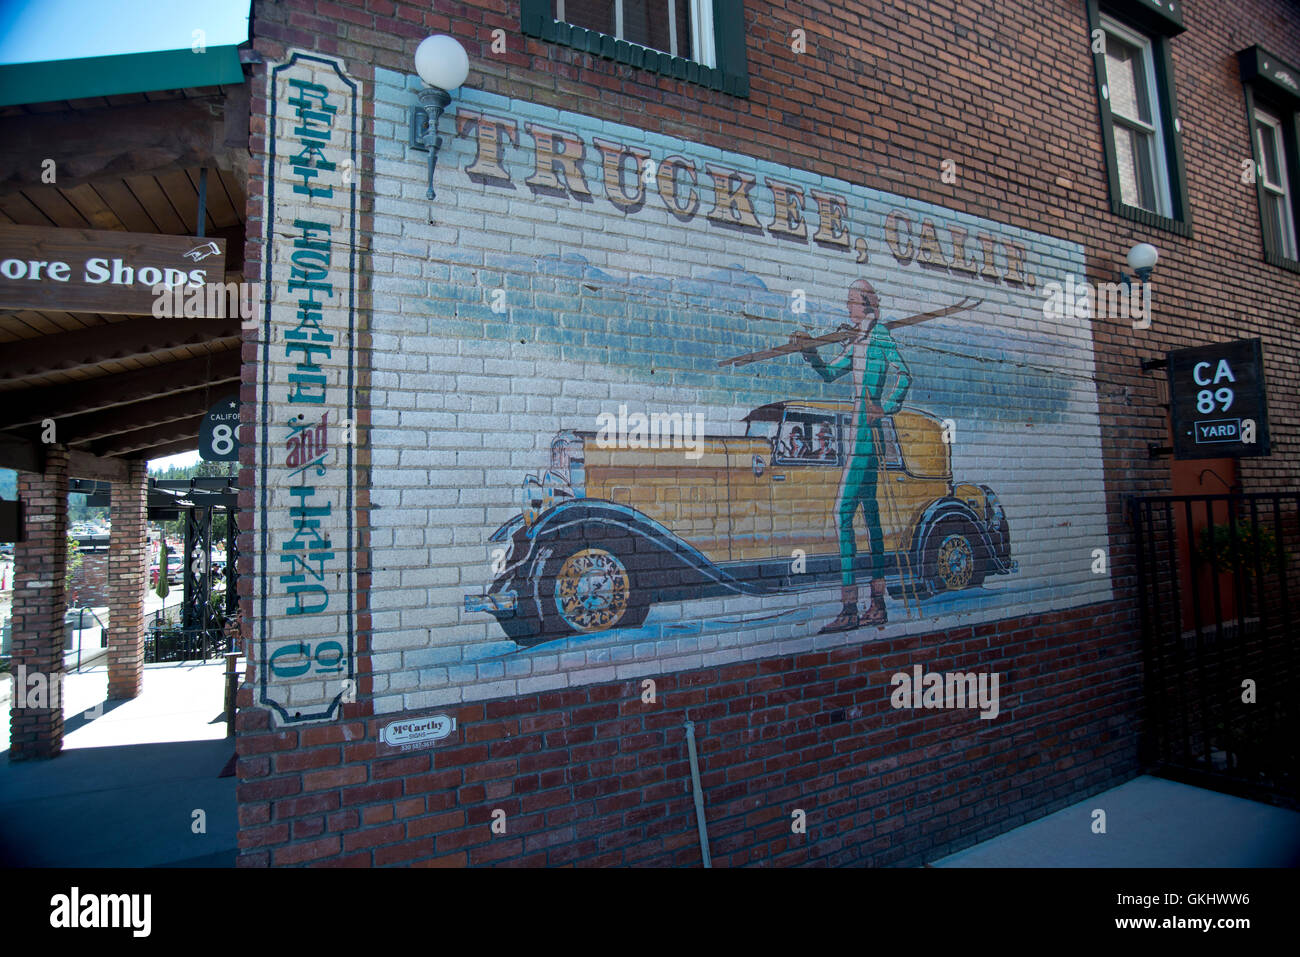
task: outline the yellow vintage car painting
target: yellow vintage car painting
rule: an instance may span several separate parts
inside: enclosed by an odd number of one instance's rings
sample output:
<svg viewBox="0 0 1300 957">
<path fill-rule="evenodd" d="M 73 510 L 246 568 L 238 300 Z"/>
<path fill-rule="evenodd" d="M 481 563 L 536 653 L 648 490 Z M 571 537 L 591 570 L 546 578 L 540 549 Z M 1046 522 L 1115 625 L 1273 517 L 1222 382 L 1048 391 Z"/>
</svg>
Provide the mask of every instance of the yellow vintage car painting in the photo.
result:
<svg viewBox="0 0 1300 957">
<path fill-rule="evenodd" d="M 506 549 L 495 565 L 500 570 L 485 593 L 465 596 L 465 611 L 491 613 L 511 640 L 525 646 L 565 636 L 641 626 L 652 604 L 729 594 L 760 595 L 824 588 L 838 581 L 841 569 L 835 508 L 844 464 L 844 441 L 853 411 L 850 402 L 785 401 L 761 406 L 746 416 L 744 436 L 703 436 L 691 456 L 679 448 L 636 448 L 597 441 L 596 432 L 561 431 L 553 440 L 548 470 L 523 482 L 521 512 L 490 536 Z M 943 421 L 924 411 L 904 407 L 876 422 L 884 460 L 877 494 L 887 570 L 895 593 L 920 598 L 979 586 L 988 575 L 1015 573 L 1008 521 L 995 493 L 985 485 L 954 482 Z M 856 563 L 865 570 L 870 564 L 868 535 L 858 522 Z"/>
</svg>

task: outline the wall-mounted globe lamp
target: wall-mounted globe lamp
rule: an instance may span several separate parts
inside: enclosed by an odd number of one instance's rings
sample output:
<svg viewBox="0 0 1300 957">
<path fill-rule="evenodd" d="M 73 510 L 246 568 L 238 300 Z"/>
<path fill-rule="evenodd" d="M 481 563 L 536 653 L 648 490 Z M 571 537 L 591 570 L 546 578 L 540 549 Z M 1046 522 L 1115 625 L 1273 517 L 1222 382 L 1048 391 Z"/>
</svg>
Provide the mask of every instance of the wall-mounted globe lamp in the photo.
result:
<svg viewBox="0 0 1300 957">
<path fill-rule="evenodd" d="M 1151 244 L 1143 242 L 1135 245 L 1130 249 L 1127 255 L 1127 263 L 1141 282 L 1147 283 L 1159 257 L 1157 248 Z M 1120 280 L 1127 290 L 1131 283 L 1131 278 L 1124 272 L 1120 271 Z"/>
<path fill-rule="evenodd" d="M 419 45 L 414 56 L 416 70 L 427 87 L 419 92 L 419 106 L 412 107 L 410 117 L 410 147 L 429 152 L 427 200 L 435 199 L 434 176 L 438 153 L 443 144 L 438 128 L 439 119 L 451 100 L 451 94 L 465 82 L 469 69 L 468 55 L 462 45 L 452 37 L 444 35 L 426 37 Z"/>
</svg>

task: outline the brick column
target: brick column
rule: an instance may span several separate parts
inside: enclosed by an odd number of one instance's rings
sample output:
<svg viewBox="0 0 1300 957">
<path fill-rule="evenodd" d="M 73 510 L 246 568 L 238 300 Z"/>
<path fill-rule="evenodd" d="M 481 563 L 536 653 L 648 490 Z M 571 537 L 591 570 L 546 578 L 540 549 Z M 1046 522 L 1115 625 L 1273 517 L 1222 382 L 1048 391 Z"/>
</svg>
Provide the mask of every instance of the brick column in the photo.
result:
<svg viewBox="0 0 1300 957">
<path fill-rule="evenodd" d="M 15 680 L 11 712 L 10 760 L 54 757 L 61 751 L 63 732 L 62 694 L 68 499 L 67 449 L 61 446 L 47 446 L 45 474 L 18 472 L 17 488 L 23 511 L 24 541 L 16 543 L 13 598 L 13 658 L 11 664 Z M 45 707 L 23 707 L 35 701 Z M 36 698 L 37 689 L 43 689 L 43 700 Z M 27 686 L 24 690 L 18 679 L 24 677 Z"/>
<path fill-rule="evenodd" d="M 111 526 L 108 577 L 110 618 L 108 637 L 108 699 L 128 699 L 136 697 L 142 690 L 144 607 L 148 562 L 146 509 L 147 487 L 147 462 L 129 461 L 127 482 L 113 483 L 111 489 Z"/>
</svg>

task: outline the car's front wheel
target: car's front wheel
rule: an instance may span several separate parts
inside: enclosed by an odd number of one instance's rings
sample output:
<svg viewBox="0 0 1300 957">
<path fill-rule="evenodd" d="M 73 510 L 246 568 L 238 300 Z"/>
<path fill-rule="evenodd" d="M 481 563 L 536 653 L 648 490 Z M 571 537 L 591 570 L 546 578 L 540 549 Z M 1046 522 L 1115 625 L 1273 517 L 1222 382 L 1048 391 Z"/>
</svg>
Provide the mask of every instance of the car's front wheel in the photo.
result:
<svg viewBox="0 0 1300 957">
<path fill-rule="evenodd" d="M 927 578 L 934 592 L 955 591 L 979 586 L 985 578 L 987 561 L 982 542 L 969 522 L 959 518 L 950 518 L 941 522 L 930 535 L 926 558 Z"/>
<path fill-rule="evenodd" d="M 617 550 L 570 539 L 558 543 L 520 584 L 520 604 L 515 617 L 501 619 L 502 628 L 512 640 L 525 647 L 572 635 L 597 633 L 617 628 L 640 627 L 649 612 L 648 601 L 637 585 L 635 572 L 629 569 Z"/>
<path fill-rule="evenodd" d="M 635 627 L 644 622 L 648 609 L 635 593 L 632 578 L 623 562 L 612 552 L 597 546 L 575 550 L 561 563 L 554 579 L 554 601 L 558 618 L 569 630 L 579 633 L 599 632 L 618 627 Z"/>
</svg>

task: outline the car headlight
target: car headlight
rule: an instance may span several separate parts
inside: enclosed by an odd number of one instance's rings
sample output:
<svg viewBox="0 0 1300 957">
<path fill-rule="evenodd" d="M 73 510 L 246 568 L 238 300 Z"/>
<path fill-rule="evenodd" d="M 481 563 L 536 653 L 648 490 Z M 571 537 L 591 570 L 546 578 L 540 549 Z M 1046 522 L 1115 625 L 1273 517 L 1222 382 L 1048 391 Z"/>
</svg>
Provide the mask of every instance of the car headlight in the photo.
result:
<svg viewBox="0 0 1300 957">
<path fill-rule="evenodd" d="M 521 512 L 526 526 L 531 526 L 536 520 L 545 507 L 545 495 L 543 487 L 535 475 L 527 475 L 521 487 Z"/>
<path fill-rule="evenodd" d="M 552 443 L 551 452 L 550 472 L 556 476 L 556 487 L 563 487 L 568 494 L 575 498 L 582 498 L 585 494 L 584 446 L 582 438 L 572 432 L 560 432 Z"/>
</svg>

